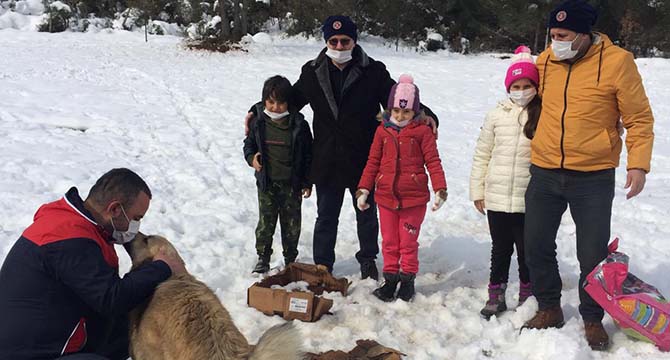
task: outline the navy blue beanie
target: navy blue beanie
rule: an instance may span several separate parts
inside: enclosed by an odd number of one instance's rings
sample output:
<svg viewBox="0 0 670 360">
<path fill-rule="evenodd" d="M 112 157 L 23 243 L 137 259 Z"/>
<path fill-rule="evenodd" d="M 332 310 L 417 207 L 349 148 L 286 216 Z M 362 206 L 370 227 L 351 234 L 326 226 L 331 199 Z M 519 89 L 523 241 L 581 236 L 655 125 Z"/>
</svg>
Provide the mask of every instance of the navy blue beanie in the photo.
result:
<svg viewBox="0 0 670 360">
<path fill-rule="evenodd" d="M 335 35 L 346 35 L 352 38 L 355 43 L 357 40 L 357 27 L 350 17 L 341 15 L 336 15 L 334 16 L 329 16 L 325 21 L 322 27 L 323 34 L 326 41 L 331 37 Z"/>
<path fill-rule="evenodd" d="M 594 7 L 589 4 L 584 0 L 568 0 L 559 5 L 550 13 L 548 21 L 548 26 L 550 29 L 555 28 L 562 28 L 574 31 L 578 33 L 583 33 L 587 34 L 591 32 L 592 26 L 595 25 L 598 15 Z"/>
</svg>

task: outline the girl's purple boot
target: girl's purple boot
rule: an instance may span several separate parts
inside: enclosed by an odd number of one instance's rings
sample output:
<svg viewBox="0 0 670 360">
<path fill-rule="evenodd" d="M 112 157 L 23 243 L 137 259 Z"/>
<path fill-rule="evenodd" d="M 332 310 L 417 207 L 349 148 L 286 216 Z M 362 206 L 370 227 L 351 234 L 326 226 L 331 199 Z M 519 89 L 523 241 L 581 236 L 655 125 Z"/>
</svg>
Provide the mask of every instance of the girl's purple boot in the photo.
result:
<svg viewBox="0 0 670 360">
<path fill-rule="evenodd" d="M 485 306 L 480 312 L 483 317 L 488 320 L 491 316 L 499 314 L 507 310 L 505 299 L 505 293 L 507 286 L 506 282 L 499 284 L 489 284 L 488 288 L 489 296 L 489 300 L 487 301 Z"/>
<path fill-rule="evenodd" d="M 531 283 L 529 282 L 527 283 L 521 282 L 520 285 L 518 306 L 521 306 L 529 297 L 533 295 L 532 292 Z"/>
</svg>

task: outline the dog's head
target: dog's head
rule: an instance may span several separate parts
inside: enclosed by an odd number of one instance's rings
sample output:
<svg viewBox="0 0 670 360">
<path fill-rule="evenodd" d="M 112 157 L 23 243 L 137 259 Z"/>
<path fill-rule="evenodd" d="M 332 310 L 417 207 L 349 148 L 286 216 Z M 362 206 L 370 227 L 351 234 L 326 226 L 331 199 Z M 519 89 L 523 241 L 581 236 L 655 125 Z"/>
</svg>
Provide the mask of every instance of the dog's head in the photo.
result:
<svg viewBox="0 0 670 360">
<path fill-rule="evenodd" d="M 132 261 L 132 269 L 134 269 L 145 263 L 153 261 L 156 255 L 162 250 L 181 259 L 177 251 L 171 243 L 166 238 L 156 235 L 147 235 L 140 233 L 138 233 L 133 241 L 124 245 Z"/>
</svg>

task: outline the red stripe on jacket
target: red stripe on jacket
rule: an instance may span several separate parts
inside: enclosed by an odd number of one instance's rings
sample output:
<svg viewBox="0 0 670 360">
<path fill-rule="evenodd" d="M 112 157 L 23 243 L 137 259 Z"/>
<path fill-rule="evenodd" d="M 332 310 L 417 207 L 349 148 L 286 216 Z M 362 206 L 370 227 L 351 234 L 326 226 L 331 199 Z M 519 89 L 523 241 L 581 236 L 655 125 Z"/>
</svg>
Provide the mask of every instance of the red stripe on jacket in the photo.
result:
<svg viewBox="0 0 670 360">
<path fill-rule="evenodd" d="M 118 258 L 113 243 L 108 242 L 100 227 L 92 222 L 76 210 L 63 198 L 60 200 L 42 205 L 35 214 L 33 223 L 24 232 L 22 236 L 39 246 L 41 246 L 60 241 L 65 241 L 69 239 L 82 238 L 90 239 L 96 242 L 100 247 L 105 260 L 112 268 L 118 268 Z"/>
</svg>

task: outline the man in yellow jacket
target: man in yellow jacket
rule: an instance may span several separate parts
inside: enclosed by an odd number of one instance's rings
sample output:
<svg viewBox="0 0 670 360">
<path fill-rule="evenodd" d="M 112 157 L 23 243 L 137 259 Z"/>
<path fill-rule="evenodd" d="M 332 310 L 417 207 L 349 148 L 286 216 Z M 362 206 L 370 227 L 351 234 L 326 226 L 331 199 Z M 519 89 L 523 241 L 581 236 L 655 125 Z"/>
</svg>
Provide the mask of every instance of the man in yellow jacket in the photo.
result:
<svg viewBox="0 0 670 360">
<path fill-rule="evenodd" d="M 531 179 L 525 196 L 526 208 L 525 238 L 526 242 L 526 259 L 539 309 L 535 316 L 526 323 L 523 327 L 540 329 L 562 326 L 564 321 L 560 305 L 561 281 L 556 258 L 556 235 L 562 216 L 568 205 L 576 227 L 577 255 L 580 265 L 579 310 L 584 322 L 586 339 L 594 350 L 605 350 L 609 345 L 609 338 L 602 325 L 603 309 L 584 291 L 582 284 L 589 272 L 607 256 L 615 178 L 615 169 L 619 164 L 622 141 L 616 125 L 621 121 L 626 131 L 626 144 L 628 152 L 626 188 L 630 188 L 626 198 L 637 196 L 644 188 L 646 173 L 650 171 L 650 164 L 653 141 L 653 116 L 632 54 L 614 45 L 606 35 L 590 31 L 597 18 L 596 10 L 584 0 L 570 0 L 561 4 L 551 12 L 548 22 L 553 45 L 539 56 L 537 62 L 540 75 L 540 94 L 542 98 L 542 110 L 537 129 L 531 144 Z"/>
</svg>

